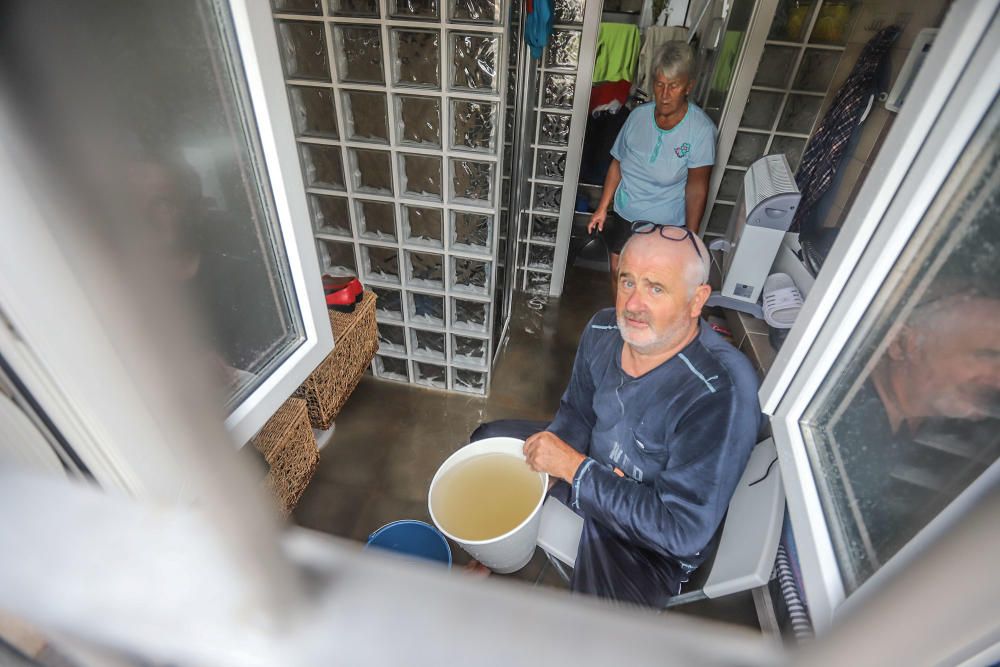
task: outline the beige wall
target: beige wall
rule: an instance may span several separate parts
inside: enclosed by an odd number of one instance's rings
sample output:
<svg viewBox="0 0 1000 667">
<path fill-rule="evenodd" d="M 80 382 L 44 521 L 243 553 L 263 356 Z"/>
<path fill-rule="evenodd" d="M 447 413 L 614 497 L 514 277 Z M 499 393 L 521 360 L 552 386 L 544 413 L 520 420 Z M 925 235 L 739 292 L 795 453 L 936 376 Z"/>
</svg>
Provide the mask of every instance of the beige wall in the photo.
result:
<svg viewBox="0 0 1000 667">
<path fill-rule="evenodd" d="M 857 14 L 847 45 L 834 76 L 830 91 L 824 101 L 820 115 L 821 119 L 836 93 L 846 80 L 865 44 L 881 29 L 894 23 L 903 27 L 903 31 L 890 52 L 891 68 L 891 83 L 895 80 L 919 31 L 929 27 L 939 27 L 952 0 L 864 0 L 856 10 Z M 843 178 L 834 194 L 831 208 L 824 222 L 825 226 L 839 227 L 842 223 L 896 115 L 885 108 L 882 103 L 876 101 L 862 128 L 858 143 L 852 154 L 845 156 L 840 166 Z M 911 96 L 919 92 L 911 90 Z"/>
</svg>

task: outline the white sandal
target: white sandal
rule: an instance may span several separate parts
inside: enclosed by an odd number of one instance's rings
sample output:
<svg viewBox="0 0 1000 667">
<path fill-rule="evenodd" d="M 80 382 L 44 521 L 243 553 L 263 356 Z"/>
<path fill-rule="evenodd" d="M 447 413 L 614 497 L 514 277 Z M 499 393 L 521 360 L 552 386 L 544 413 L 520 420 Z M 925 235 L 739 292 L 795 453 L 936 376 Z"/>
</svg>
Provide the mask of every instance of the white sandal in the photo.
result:
<svg viewBox="0 0 1000 667">
<path fill-rule="evenodd" d="M 762 290 L 762 295 L 764 319 L 771 327 L 779 329 L 787 329 L 791 328 L 804 302 L 803 297 L 789 275 L 782 273 L 775 273 L 767 277 Z"/>
</svg>

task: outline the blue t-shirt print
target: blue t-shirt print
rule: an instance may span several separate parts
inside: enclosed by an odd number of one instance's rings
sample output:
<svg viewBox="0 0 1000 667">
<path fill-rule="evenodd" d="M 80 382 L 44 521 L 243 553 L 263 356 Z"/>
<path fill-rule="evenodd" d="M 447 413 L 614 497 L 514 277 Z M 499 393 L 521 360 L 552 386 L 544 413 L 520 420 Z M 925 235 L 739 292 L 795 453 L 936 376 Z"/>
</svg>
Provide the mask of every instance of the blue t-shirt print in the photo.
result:
<svg viewBox="0 0 1000 667">
<path fill-rule="evenodd" d="M 684 193 L 688 169 L 714 165 L 716 130 L 714 124 L 698 106 L 689 101 L 687 113 L 678 125 L 669 130 L 662 130 L 656 125 L 654 117 L 655 104 L 648 103 L 637 108 L 632 112 L 619 134 L 611 151 L 612 156 L 619 160 L 623 179 L 615 194 L 614 205 L 615 211 L 628 221 L 647 220 L 660 224 L 683 226 L 685 222 Z"/>
</svg>

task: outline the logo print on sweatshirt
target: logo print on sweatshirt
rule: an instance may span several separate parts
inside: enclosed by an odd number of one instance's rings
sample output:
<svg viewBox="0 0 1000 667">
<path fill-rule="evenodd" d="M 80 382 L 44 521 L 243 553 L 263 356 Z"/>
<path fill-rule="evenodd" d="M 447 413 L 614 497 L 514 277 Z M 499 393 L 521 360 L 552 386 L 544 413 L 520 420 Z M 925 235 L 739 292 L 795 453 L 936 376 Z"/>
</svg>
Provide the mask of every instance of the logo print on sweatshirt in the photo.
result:
<svg viewBox="0 0 1000 667">
<path fill-rule="evenodd" d="M 691 148 L 689 143 L 685 142 L 673 150 L 678 158 L 682 158 L 686 156 L 689 152 Z"/>
</svg>

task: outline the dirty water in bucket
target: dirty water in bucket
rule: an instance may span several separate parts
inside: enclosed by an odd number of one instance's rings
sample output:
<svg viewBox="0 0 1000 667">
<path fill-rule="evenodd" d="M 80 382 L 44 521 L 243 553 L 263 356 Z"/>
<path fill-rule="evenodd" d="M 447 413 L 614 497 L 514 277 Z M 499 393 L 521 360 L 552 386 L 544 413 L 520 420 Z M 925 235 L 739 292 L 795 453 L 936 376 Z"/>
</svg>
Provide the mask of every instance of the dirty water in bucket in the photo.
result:
<svg viewBox="0 0 1000 667">
<path fill-rule="evenodd" d="M 459 463 L 443 474 L 434 487 L 431 502 L 440 527 L 459 540 L 476 541 L 494 538 L 513 530 L 531 514 L 538 504 L 542 493 L 539 473 L 533 472 L 521 458 L 501 453 L 489 453 L 475 456 Z"/>
</svg>

